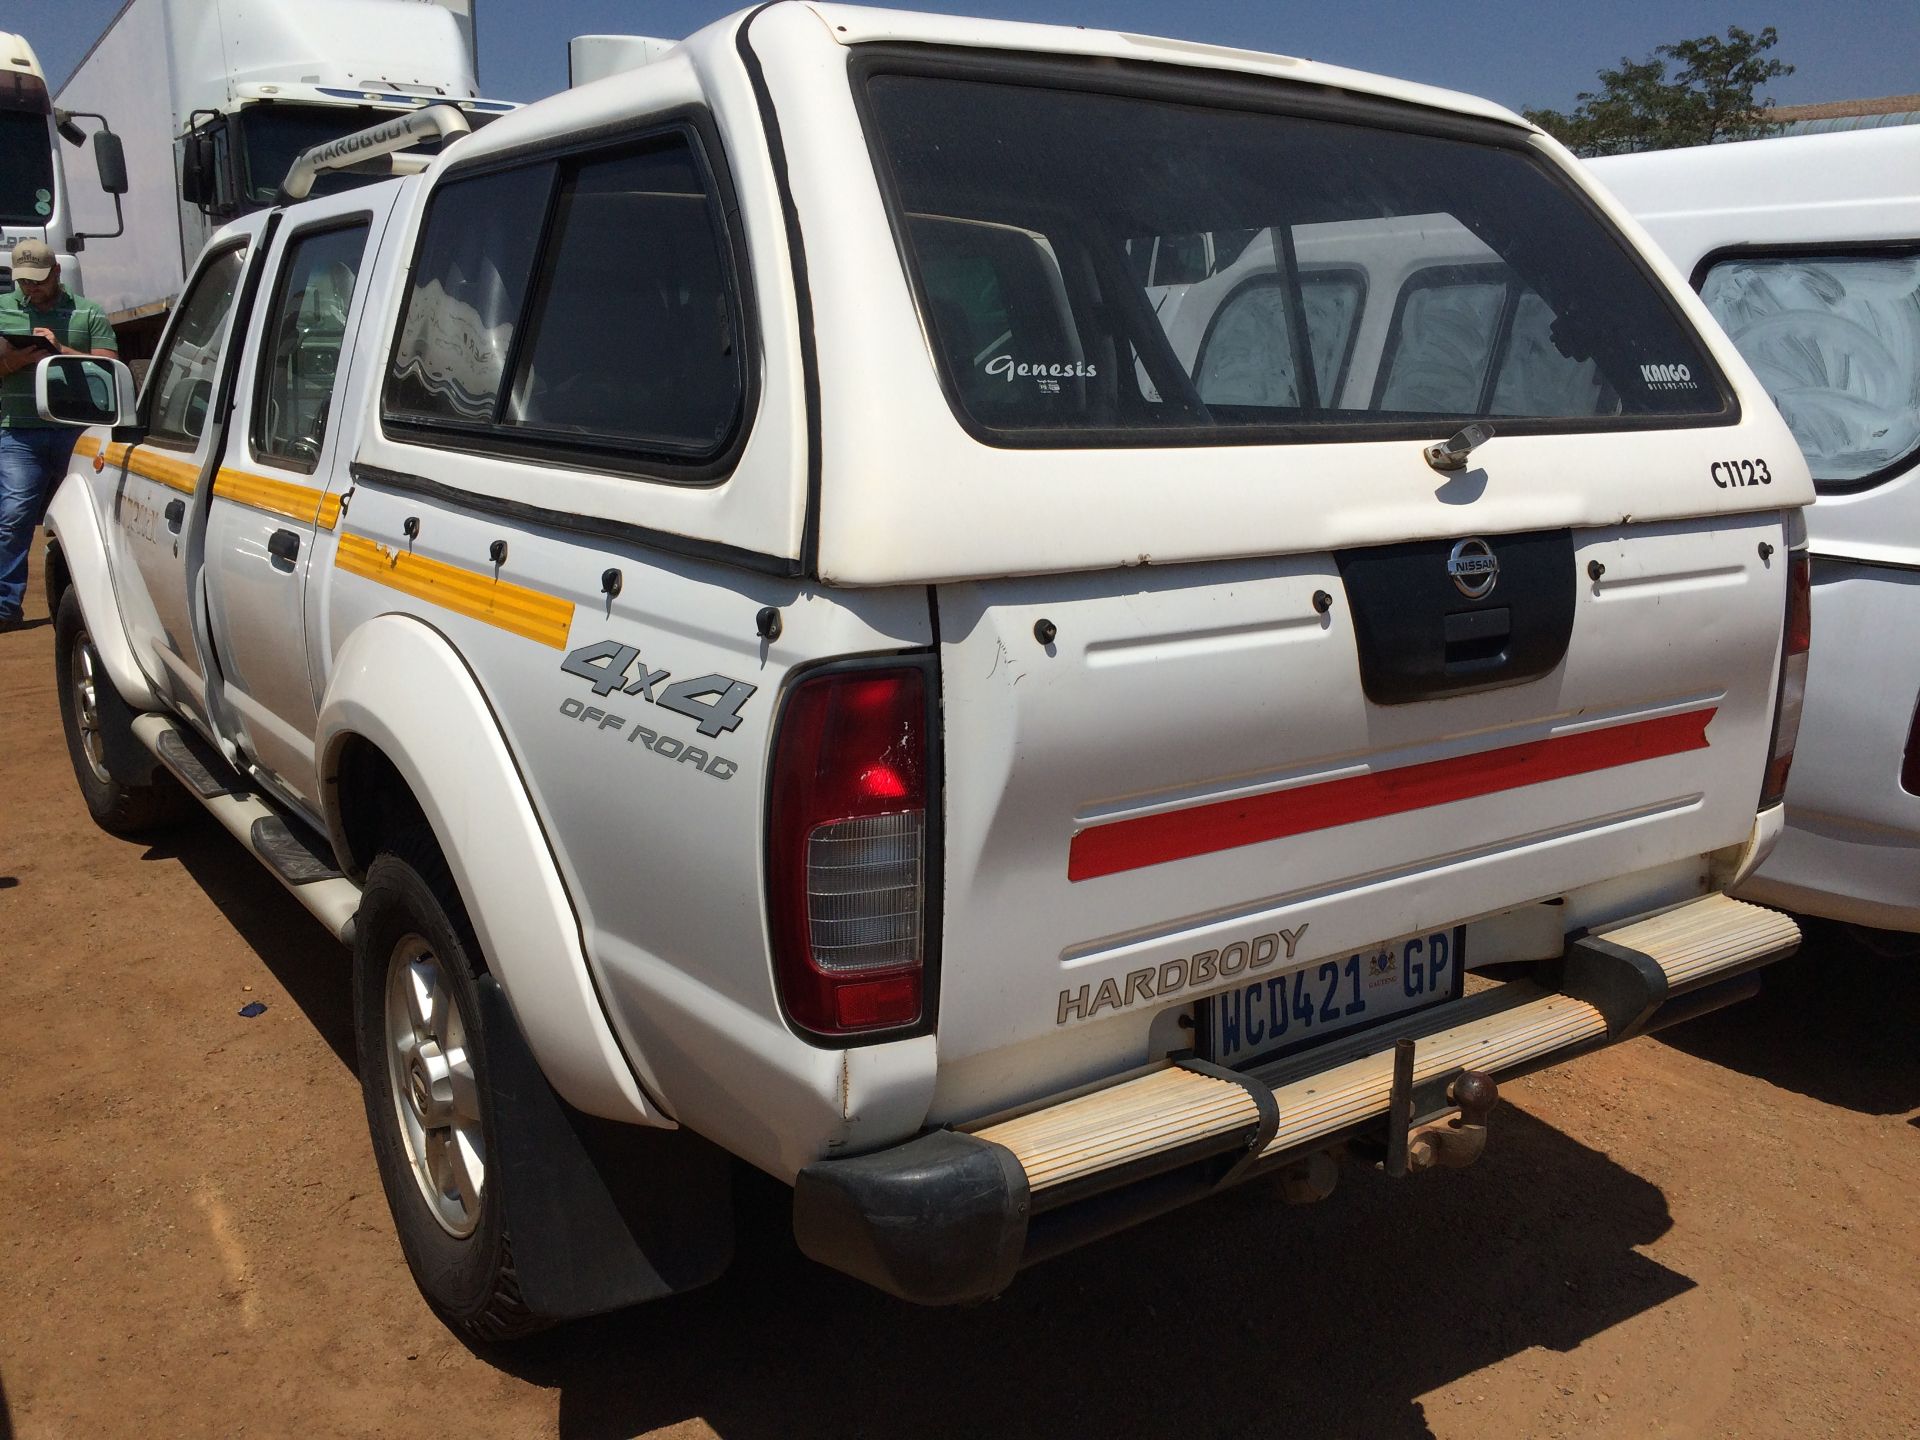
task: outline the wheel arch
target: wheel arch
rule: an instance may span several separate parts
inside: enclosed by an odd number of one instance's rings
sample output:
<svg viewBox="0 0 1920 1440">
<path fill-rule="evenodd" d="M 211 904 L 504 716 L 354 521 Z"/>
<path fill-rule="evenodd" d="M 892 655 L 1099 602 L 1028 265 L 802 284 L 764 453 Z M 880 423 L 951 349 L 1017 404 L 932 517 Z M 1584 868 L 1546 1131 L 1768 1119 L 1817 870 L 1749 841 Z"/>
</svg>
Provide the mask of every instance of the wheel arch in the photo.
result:
<svg viewBox="0 0 1920 1440">
<path fill-rule="evenodd" d="M 348 730 L 335 737 L 330 756 L 322 772 L 323 802 L 335 851 L 344 874 L 363 886 L 374 858 L 408 827 L 430 823 L 404 775 L 380 746 L 362 734 Z"/>
<path fill-rule="evenodd" d="M 50 615 L 57 615 L 60 601 L 72 584 L 71 572 L 67 564 L 64 552 L 57 537 L 50 535 L 46 545 L 43 573 L 44 591 Z"/>
<path fill-rule="evenodd" d="M 388 613 L 357 626 L 335 657 L 316 732 L 322 803 L 335 851 L 348 873 L 361 880 L 389 829 L 416 815 L 425 821 L 439 845 L 472 921 L 490 971 L 497 979 L 547 1080 L 568 1103 L 590 1115 L 637 1124 L 671 1126 L 674 1122 L 644 1089 L 612 1030 L 586 960 L 582 930 L 543 827 L 492 709 L 472 671 L 446 636 L 416 617 Z"/>
<path fill-rule="evenodd" d="M 160 710 L 164 707 L 141 668 L 119 608 L 107 547 L 98 512 L 84 484 L 71 477 L 59 484 L 47 512 L 46 527 L 54 535 L 49 554 L 58 558 L 49 565 L 49 598 L 57 615 L 58 597 L 51 595 L 51 580 L 57 567 L 64 587 L 77 591 L 92 643 L 116 690 L 134 712 Z"/>
</svg>

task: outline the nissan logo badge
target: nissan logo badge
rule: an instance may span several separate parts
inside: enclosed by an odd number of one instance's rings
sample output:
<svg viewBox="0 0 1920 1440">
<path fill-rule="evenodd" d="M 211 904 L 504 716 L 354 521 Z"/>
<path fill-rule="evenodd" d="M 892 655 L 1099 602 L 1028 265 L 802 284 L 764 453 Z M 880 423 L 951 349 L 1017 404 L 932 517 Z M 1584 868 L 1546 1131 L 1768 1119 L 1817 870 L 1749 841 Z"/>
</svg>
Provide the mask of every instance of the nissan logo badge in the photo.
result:
<svg viewBox="0 0 1920 1440">
<path fill-rule="evenodd" d="M 1458 541 L 1452 548 L 1447 564 L 1447 572 L 1461 593 L 1471 599 L 1481 599 L 1492 592 L 1498 581 L 1499 563 L 1486 541 L 1475 538 Z"/>
</svg>

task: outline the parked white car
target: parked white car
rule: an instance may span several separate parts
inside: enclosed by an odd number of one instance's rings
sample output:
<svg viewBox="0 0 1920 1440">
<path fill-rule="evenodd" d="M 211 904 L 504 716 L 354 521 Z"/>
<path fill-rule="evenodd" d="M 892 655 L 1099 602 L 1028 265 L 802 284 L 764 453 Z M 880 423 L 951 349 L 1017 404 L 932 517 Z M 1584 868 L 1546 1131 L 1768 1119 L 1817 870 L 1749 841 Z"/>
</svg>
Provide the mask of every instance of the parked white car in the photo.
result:
<svg viewBox="0 0 1920 1440">
<path fill-rule="evenodd" d="M 173 774 L 352 948 L 362 1088 L 387 1197 L 417 1283 L 452 1325 L 491 1337 L 701 1284 L 730 1256 L 729 1155 L 793 1184 L 796 1238 L 818 1260 L 928 1304 L 991 1296 L 1026 1263 L 1261 1172 L 1317 1197 L 1350 1143 L 1397 1175 L 1476 1156 L 1498 1080 L 1740 997 L 1799 937 L 1789 917 L 1724 896 L 1773 843 L 1800 677 L 1807 467 L 1745 363 L 1558 145 L 1490 103 L 1297 61 L 1126 35 L 785 3 L 721 21 L 642 66 L 509 114 L 405 177 L 244 217 L 213 238 L 173 319 L 134 416 L 117 363 L 57 357 L 41 368 L 43 414 L 94 423 L 51 514 L 62 708 L 82 794 L 109 829 L 163 819 Z M 1160 258 L 1197 237 L 1205 271 L 1264 254 L 1260 303 L 1236 314 L 1228 389 L 1187 351 L 1201 301 L 1162 323 Z M 1319 257 L 1366 229 L 1372 293 L 1341 365 L 1385 381 L 1319 384 Z M 309 154 L 293 180 L 405 144 L 389 127 Z M 1715 482 L 1737 458 L 1758 483 Z"/>
<path fill-rule="evenodd" d="M 1781 410 L 1811 466 L 1819 498 L 1807 515 L 1812 552 L 1814 646 L 1800 741 L 1787 794 L 1788 826 L 1778 847 L 1741 893 L 1797 911 L 1875 927 L 1920 931 L 1920 519 L 1920 127 L 1894 127 L 1658 152 L 1594 162 L 1594 170 L 1650 231 L 1693 284 Z M 1718 475 L 1730 485 L 1745 481 L 1744 472 L 1724 469 Z"/>
</svg>

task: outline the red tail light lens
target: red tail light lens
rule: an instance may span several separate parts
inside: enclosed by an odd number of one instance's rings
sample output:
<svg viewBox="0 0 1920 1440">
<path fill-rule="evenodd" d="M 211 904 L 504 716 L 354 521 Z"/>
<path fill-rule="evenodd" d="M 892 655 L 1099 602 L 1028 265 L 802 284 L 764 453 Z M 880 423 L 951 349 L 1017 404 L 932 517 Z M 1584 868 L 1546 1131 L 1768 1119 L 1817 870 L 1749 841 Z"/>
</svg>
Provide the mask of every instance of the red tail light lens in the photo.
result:
<svg viewBox="0 0 1920 1440">
<path fill-rule="evenodd" d="M 1802 547 L 1788 551 L 1787 594 L 1782 661 L 1773 735 L 1760 808 L 1767 809 L 1783 800 L 1803 707 L 1811 633 L 1811 569 L 1809 552 Z"/>
<path fill-rule="evenodd" d="M 770 907 L 777 980 L 788 1014 L 798 1026 L 821 1036 L 843 1036 L 914 1025 L 923 1015 L 926 948 L 929 748 L 926 676 L 919 667 L 863 667 L 822 672 L 795 685 L 783 710 L 772 769 L 768 861 Z"/>
</svg>

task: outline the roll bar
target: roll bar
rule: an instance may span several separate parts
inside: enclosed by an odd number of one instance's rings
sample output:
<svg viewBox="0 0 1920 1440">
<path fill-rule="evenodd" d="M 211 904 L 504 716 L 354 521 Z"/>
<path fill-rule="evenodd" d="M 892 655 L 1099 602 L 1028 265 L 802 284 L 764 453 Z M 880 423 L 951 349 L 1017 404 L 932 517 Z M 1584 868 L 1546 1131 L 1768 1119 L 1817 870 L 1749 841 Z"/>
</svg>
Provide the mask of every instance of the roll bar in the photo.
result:
<svg viewBox="0 0 1920 1440">
<path fill-rule="evenodd" d="M 417 173 L 429 163 L 428 157 L 399 154 L 418 142 L 434 138 L 449 140 L 470 133 L 470 124 L 455 105 L 438 102 L 309 149 L 296 158 L 281 187 L 276 203 L 289 203 L 307 198 L 318 175 L 323 171 L 346 169 L 383 156 L 389 157 L 390 173 L 397 175 Z"/>
</svg>

